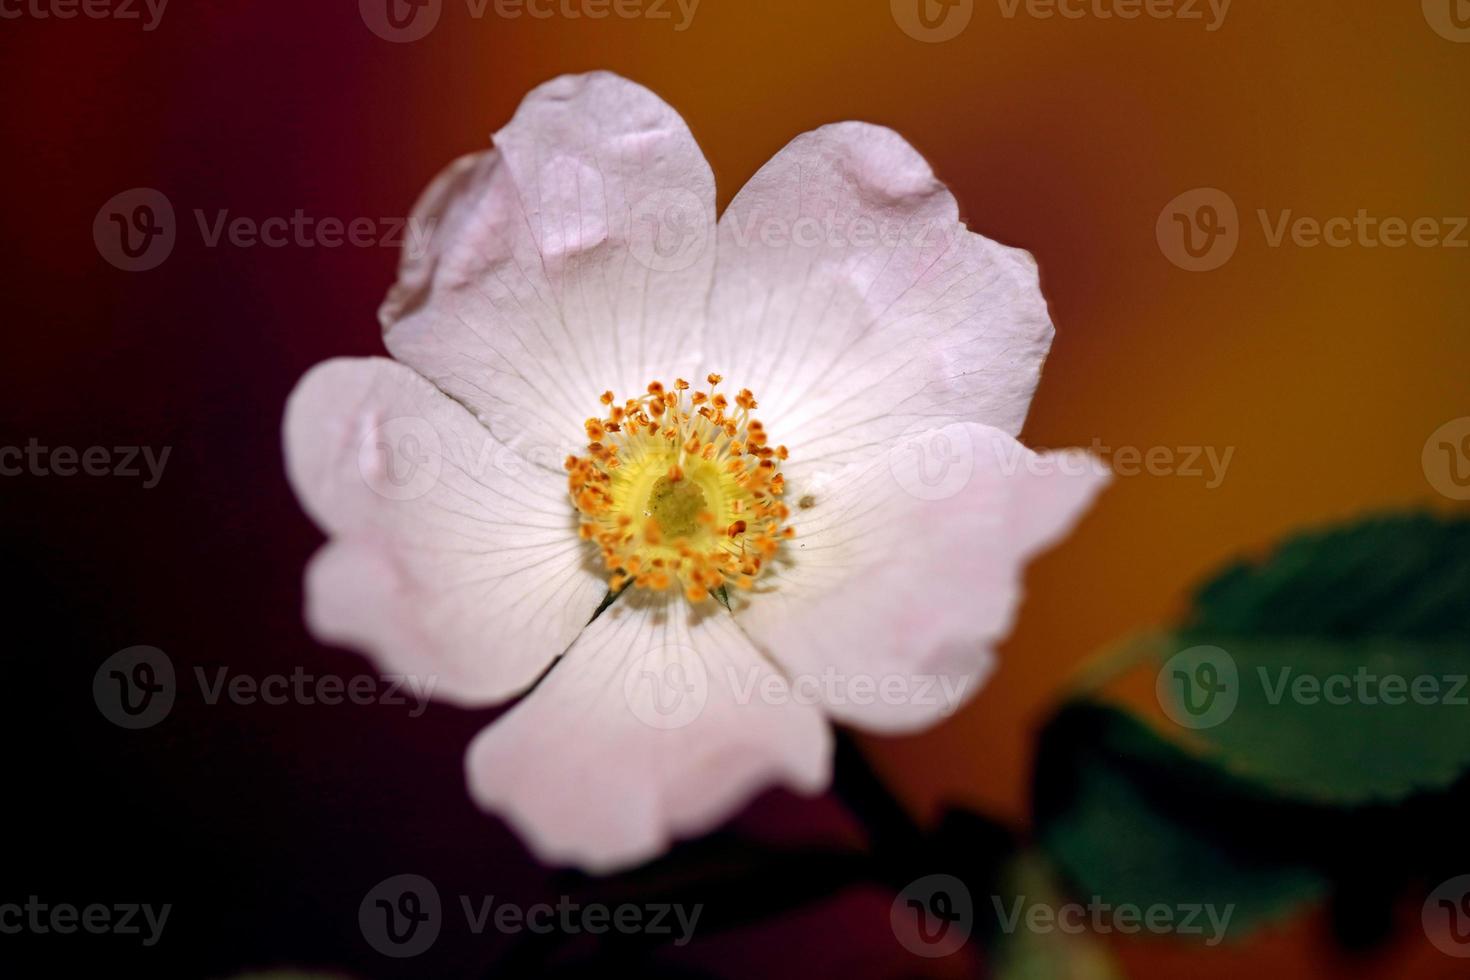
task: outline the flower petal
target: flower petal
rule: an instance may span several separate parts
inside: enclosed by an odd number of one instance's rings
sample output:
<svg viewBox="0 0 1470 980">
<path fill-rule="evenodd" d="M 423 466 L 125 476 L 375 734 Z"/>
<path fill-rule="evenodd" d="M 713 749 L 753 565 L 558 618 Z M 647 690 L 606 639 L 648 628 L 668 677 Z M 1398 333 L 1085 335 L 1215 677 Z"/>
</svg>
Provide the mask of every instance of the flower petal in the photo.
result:
<svg viewBox="0 0 1470 980">
<path fill-rule="evenodd" d="M 629 592 L 596 619 L 536 689 L 477 737 L 467 756 L 467 772 L 472 794 L 482 806 L 505 816 L 543 861 L 605 871 L 638 863 L 661 853 L 675 837 L 690 837 L 712 828 L 762 788 L 779 782 L 806 794 L 824 789 L 830 775 L 831 733 L 817 708 L 791 699 L 778 673 L 758 653 L 724 609 L 710 603 L 693 610 L 680 595 Z"/>
<path fill-rule="evenodd" d="M 736 621 L 786 673 L 794 688 L 820 690 L 828 713 L 841 721 L 884 732 L 906 732 L 932 725 L 974 693 L 993 667 L 993 646 L 1009 633 L 1020 598 L 1022 569 L 1031 557 L 1064 536 L 1109 479 L 1099 463 L 1080 451 L 1034 454 L 1001 430 L 972 423 L 956 423 L 899 441 L 892 452 L 826 483 L 793 488 L 793 521 L 798 533 L 736 610 Z"/>
<path fill-rule="evenodd" d="M 599 411 L 598 395 L 611 388 L 622 399 L 642 392 L 649 381 L 691 371 L 697 364 L 704 309 L 713 270 L 714 186 L 712 172 L 682 119 L 651 92 L 614 74 L 601 72 L 557 78 L 529 93 L 509 125 L 495 135 L 496 150 L 461 158 L 434 181 L 416 206 L 410 228 L 420 235 L 431 229 L 425 248 L 405 250 L 398 280 L 380 311 L 388 349 L 474 411 L 503 443 L 554 467 L 581 442 L 582 422 Z"/>
<path fill-rule="evenodd" d="M 793 450 L 788 472 L 829 472 L 871 453 L 914 425 L 942 426 L 955 421 L 978 422 L 1019 434 L 1053 333 L 1033 257 L 969 232 L 959 221 L 956 202 L 918 153 L 890 129 L 844 122 L 801 135 L 766 164 L 739 193 L 720 220 L 715 284 L 711 295 L 706 363 L 737 386 L 749 386 L 761 400 L 761 416 L 775 440 Z"/>
<path fill-rule="evenodd" d="M 333 539 L 313 560 L 307 576 L 307 620 L 318 638 L 364 650 L 385 670 L 425 675 L 435 684 L 434 696 L 469 705 L 492 703 L 525 689 L 583 628 L 607 589 L 602 577 L 589 568 L 562 479 L 500 446 L 465 410 L 408 367 L 383 358 L 331 360 L 315 367 L 301 380 L 287 403 L 284 433 L 288 477 L 307 512 Z"/>
</svg>

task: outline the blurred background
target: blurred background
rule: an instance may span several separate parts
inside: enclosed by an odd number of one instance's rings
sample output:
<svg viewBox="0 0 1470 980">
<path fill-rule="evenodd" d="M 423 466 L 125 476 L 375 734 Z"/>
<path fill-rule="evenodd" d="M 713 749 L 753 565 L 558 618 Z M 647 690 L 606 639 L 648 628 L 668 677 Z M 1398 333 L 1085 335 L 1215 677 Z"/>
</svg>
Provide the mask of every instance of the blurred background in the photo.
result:
<svg viewBox="0 0 1470 980">
<path fill-rule="evenodd" d="M 647 0 L 594 20 L 595 0 L 519 5 L 443 0 L 425 36 L 406 41 L 371 0 L 66 5 L 65 0 L 0 0 L 0 135 L 6 159 L 0 230 L 9 343 L 0 395 L 1 445 L 170 447 L 160 480 L 22 475 L 0 478 L 14 632 L 6 650 L 12 699 L 0 901 L 172 903 L 171 919 L 156 946 L 114 936 L 0 935 L 0 956 L 20 974 L 75 961 L 136 964 L 153 975 L 220 976 L 289 966 L 353 976 L 476 976 L 520 971 L 518 937 L 448 929 L 422 957 L 395 961 L 365 943 L 356 914 L 363 894 L 389 874 L 422 873 L 446 896 L 491 894 L 529 904 L 569 888 L 464 795 L 462 747 L 495 712 L 350 706 L 177 704 L 165 724 L 133 733 L 101 717 L 91 696 L 93 672 L 110 653 L 142 643 L 166 650 L 180 671 L 362 673 L 360 657 L 315 645 L 301 626 L 301 569 L 321 541 L 282 476 L 279 424 L 286 394 L 310 365 L 333 356 L 383 353 L 375 313 L 398 259 L 394 247 L 211 245 L 199 222 L 234 216 L 393 219 L 449 159 L 484 145 L 529 89 L 555 75 L 605 67 L 649 86 L 683 114 L 714 167 L 721 205 L 794 135 L 828 122 L 859 118 L 896 128 L 928 158 L 974 230 L 1036 254 L 1058 332 L 1023 439 L 1033 446 L 1169 452 L 1151 472 L 1123 473 L 1075 535 L 1032 567 L 1020 622 L 988 687 L 955 717 L 919 737 L 857 740 L 856 749 L 922 828 L 956 805 L 1026 836 L 1038 733 L 1082 662 L 1120 637 L 1177 623 L 1200 581 L 1296 532 L 1403 507 L 1464 514 L 1451 482 L 1425 462 L 1430 435 L 1470 413 L 1470 230 L 1470 106 L 1470 12 L 1463 1 L 1174 3 L 885 0 Z M 962 976 L 994 967 L 979 947 L 933 960 L 911 955 L 888 925 L 894 890 L 862 881 L 639 961 L 641 969 L 700 975 Z M 1236 942 L 1213 948 L 1172 936 L 1098 937 L 1122 976 L 1454 977 L 1465 970 L 1418 929 L 1419 900 L 1406 900 L 1386 938 L 1354 949 L 1323 905 L 1308 903 Z M 765 795 L 734 822 L 737 838 L 800 847 L 859 846 L 865 831 L 843 800 Z M 108 201 L 137 187 L 158 190 L 177 213 L 176 240 L 166 258 L 136 272 L 93 231 Z M 1354 217 L 1434 221 L 1397 248 L 1358 225 L 1335 245 L 1290 232 L 1295 220 Z M 1189 256 L 1177 212 L 1204 234 L 1207 204 L 1231 229 L 1204 258 Z M 741 850 L 696 857 L 728 871 Z M 1150 711 L 1151 685 L 1119 694 Z"/>
</svg>

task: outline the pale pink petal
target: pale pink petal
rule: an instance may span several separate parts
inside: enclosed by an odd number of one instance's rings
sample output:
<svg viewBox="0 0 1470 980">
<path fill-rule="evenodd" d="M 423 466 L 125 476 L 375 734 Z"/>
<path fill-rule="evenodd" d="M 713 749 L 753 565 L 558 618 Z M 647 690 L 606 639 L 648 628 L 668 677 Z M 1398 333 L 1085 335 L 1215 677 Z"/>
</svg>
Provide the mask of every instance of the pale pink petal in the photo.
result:
<svg viewBox="0 0 1470 980">
<path fill-rule="evenodd" d="M 431 185 L 415 209 L 410 230 L 432 230 L 426 248 L 406 247 L 398 281 L 380 311 L 388 349 L 472 409 L 504 443 L 553 468 L 582 441 L 582 422 L 600 410 L 598 396 L 609 388 L 625 398 L 696 367 L 714 255 L 714 186 L 712 173 L 683 120 L 651 92 L 613 74 L 599 72 L 558 78 L 530 92 L 510 124 L 494 136 L 496 149 L 458 160 Z"/>
<path fill-rule="evenodd" d="M 830 731 L 817 708 L 792 698 L 779 674 L 758 653 L 723 608 L 708 602 L 695 612 L 679 595 L 629 592 L 595 620 L 536 689 L 474 740 L 466 761 L 471 792 L 483 807 L 503 815 L 544 861 L 604 871 L 639 863 L 662 852 L 673 839 L 697 835 L 714 827 L 763 788 L 780 784 L 808 794 L 823 789 L 830 776 Z"/>
<path fill-rule="evenodd" d="M 971 233 L 960 223 L 956 203 L 922 157 L 895 132 L 868 124 L 842 123 L 801 135 L 766 164 L 737 196 L 720 220 L 716 271 L 704 362 L 735 385 L 754 389 L 771 437 L 793 451 L 787 473 L 821 473 L 861 459 L 912 427 L 974 421 L 1019 434 L 1053 333 L 1032 256 Z"/>
<path fill-rule="evenodd" d="M 998 429 L 971 423 L 957 423 L 900 440 L 893 449 L 821 485 L 794 486 L 790 497 L 797 534 L 736 610 L 736 621 L 785 672 L 796 690 L 821 690 L 826 711 L 836 719 L 873 730 L 903 733 L 932 725 L 972 696 L 992 670 L 995 645 L 1009 633 L 1020 600 L 1023 569 L 1030 558 L 1067 534 L 1108 480 L 1099 462 L 1079 452 L 1035 454 Z"/>
<path fill-rule="evenodd" d="M 605 581 L 588 567 L 587 555 L 577 535 L 563 478 L 528 462 L 498 443 L 467 411 L 406 366 L 381 358 L 331 360 L 315 367 L 298 384 L 287 404 L 284 425 L 287 476 L 306 510 L 332 539 L 311 563 L 307 579 L 307 619 L 318 638 L 363 650 L 385 671 L 409 673 L 434 684 L 434 696 L 470 705 L 496 702 L 525 689 L 576 637 L 605 593 Z"/>
</svg>

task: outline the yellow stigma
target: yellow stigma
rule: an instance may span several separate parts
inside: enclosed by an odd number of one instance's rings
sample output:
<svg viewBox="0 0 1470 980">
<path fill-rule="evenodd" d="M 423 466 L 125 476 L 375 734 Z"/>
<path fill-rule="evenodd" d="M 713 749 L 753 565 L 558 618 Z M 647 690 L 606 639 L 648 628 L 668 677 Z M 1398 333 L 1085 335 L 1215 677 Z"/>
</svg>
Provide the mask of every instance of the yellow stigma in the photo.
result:
<svg viewBox="0 0 1470 980">
<path fill-rule="evenodd" d="M 788 457 L 785 446 L 770 447 L 762 424 L 750 415 L 758 403 L 748 388 L 736 394 L 734 412 L 726 396 L 715 391 L 722 377 L 710 373 L 707 391 L 690 392 L 690 382 L 678 378 L 672 388 L 652 381 L 643 395 L 620 404 L 610 390 L 600 397 L 607 417 L 586 420 L 587 455 L 567 458 L 570 494 L 581 516 L 580 535 L 598 546 L 614 592 L 629 584 L 661 591 L 678 582 L 690 602 L 701 602 L 727 583 L 748 589 L 777 552 L 781 541 L 795 536 L 792 528 L 782 526 L 790 511 L 781 501 L 785 484 L 778 465 Z"/>
</svg>

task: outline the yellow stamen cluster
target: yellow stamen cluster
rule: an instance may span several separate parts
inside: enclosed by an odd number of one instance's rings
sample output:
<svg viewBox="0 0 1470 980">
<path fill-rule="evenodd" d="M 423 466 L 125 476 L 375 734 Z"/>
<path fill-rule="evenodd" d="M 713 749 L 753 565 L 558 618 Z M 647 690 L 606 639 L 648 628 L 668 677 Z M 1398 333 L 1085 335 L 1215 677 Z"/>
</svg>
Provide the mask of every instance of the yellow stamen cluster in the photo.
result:
<svg viewBox="0 0 1470 980">
<path fill-rule="evenodd" d="M 786 446 L 770 447 L 762 424 L 750 414 L 758 405 L 750 390 L 740 390 L 732 402 L 716 389 L 722 378 L 710 373 L 707 391 L 691 391 L 689 382 L 679 378 L 671 389 L 656 381 L 649 384 L 645 394 L 619 404 L 611 390 L 600 396 L 607 416 L 586 420 L 587 456 L 567 458 L 570 494 L 580 514 L 580 536 L 598 546 L 614 592 L 630 584 L 655 590 L 666 590 L 678 582 L 690 602 L 703 601 L 724 584 L 748 589 L 793 529 L 782 525 L 791 512 L 781 500 L 785 483 L 778 464 L 787 458 Z"/>
</svg>

